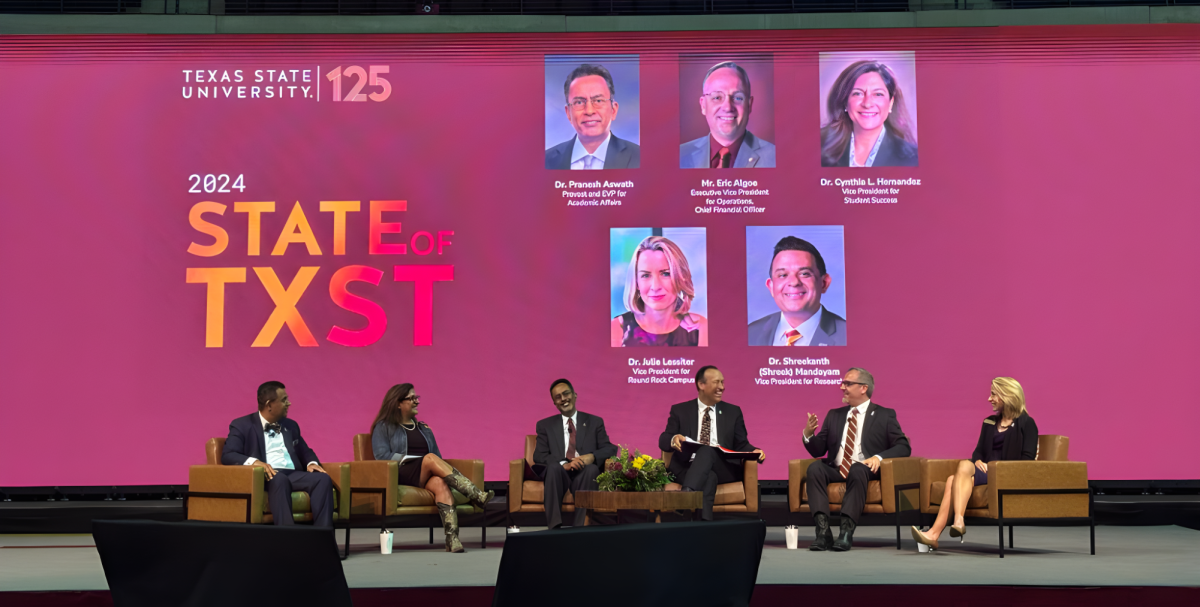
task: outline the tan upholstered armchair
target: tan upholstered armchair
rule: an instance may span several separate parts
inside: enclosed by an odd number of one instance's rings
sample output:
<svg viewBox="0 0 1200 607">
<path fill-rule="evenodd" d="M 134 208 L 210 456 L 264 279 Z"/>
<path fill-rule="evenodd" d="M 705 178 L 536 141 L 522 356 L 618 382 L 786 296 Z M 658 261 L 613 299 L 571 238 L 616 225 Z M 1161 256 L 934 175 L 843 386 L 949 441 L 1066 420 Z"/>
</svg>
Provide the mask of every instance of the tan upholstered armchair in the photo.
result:
<svg viewBox="0 0 1200 607">
<path fill-rule="evenodd" d="M 430 543 L 433 543 L 433 527 L 442 525 L 437 521 L 438 511 L 433 493 L 423 488 L 399 485 L 398 480 L 399 463 L 395 461 L 378 461 L 374 458 L 370 434 L 357 434 L 353 440 L 354 461 L 349 464 L 351 493 L 349 510 L 354 517 L 375 516 L 382 525 L 397 526 L 400 521 L 392 517 L 410 517 L 415 526 L 430 525 Z M 445 459 L 445 461 L 458 470 L 478 487 L 484 487 L 484 465 L 483 460 Z M 484 512 L 469 503 L 468 499 L 456 490 L 451 489 L 459 517 Z M 483 548 L 486 548 L 486 520 L 480 516 L 483 538 Z"/>
<path fill-rule="evenodd" d="M 1091 532 L 1091 554 L 1095 554 L 1094 523 L 1091 492 L 1088 483 L 1086 463 L 1068 461 L 1069 438 L 1061 435 L 1039 435 L 1038 452 L 1035 461 L 996 461 L 988 465 L 988 485 L 975 486 L 967 505 L 965 517 L 996 523 L 999 528 L 1000 558 L 1004 556 L 1003 528 L 1007 524 L 1009 531 L 1009 548 L 1013 547 L 1013 525 L 1056 526 L 1089 525 Z M 920 474 L 920 496 L 921 512 L 925 515 L 936 515 L 940 509 L 947 479 L 954 474 L 961 459 L 930 460 L 922 459 Z"/>
<path fill-rule="evenodd" d="M 221 460 L 226 438 L 211 438 L 206 445 L 207 465 L 194 465 L 189 468 L 189 486 L 185 506 L 185 516 L 187 520 L 265 524 L 274 523 L 265 489 L 265 470 L 262 466 L 222 465 Z M 321 463 L 333 481 L 334 501 L 333 518 L 335 525 L 346 520 L 350 509 L 349 493 L 350 481 L 350 469 L 347 463 Z M 311 503 L 308 492 L 297 491 L 292 493 L 292 517 L 297 522 L 312 521 Z"/>
<path fill-rule="evenodd" d="M 740 482 L 718 484 L 714 502 L 713 513 L 727 512 L 754 513 L 759 512 L 759 492 L 758 471 L 759 463 L 755 460 L 745 460 L 743 466 L 744 479 Z M 662 454 L 663 462 L 669 466 L 673 453 L 665 450 Z M 668 491 L 678 491 L 683 487 L 678 483 L 670 483 L 664 489 Z"/>
<path fill-rule="evenodd" d="M 524 443 L 524 459 L 510 460 L 509 469 L 508 508 L 511 520 L 511 515 L 518 512 L 545 513 L 544 500 L 544 482 L 537 480 L 526 480 L 525 475 L 526 467 L 533 468 L 533 455 L 536 444 L 536 435 L 526 435 Z M 570 513 L 575 510 L 573 493 L 568 489 L 563 500 L 562 511 Z M 596 462 L 602 466 L 602 462 Z"/>
<path fill-rule="evenodd" d="M 920 476 L 920 459 L 906 457 L 883 459 L 880 465 L 880 480 L 871 480 L 868 485 L 863 514 L 893 514 L 897 534 L 896 547 L 900 550 L 900 513 L 907 510 L 916 510 Z M 820 459 L 805 459 L 789 461 L 788 497 L 789 496 L 789 513 L 809 513 L 807 486 L 808 467 Z M 845 483 L 830 483 L 827 489 L 831 513 L 840 512 L 842 501 L 845 494 Z"/>
</svg>

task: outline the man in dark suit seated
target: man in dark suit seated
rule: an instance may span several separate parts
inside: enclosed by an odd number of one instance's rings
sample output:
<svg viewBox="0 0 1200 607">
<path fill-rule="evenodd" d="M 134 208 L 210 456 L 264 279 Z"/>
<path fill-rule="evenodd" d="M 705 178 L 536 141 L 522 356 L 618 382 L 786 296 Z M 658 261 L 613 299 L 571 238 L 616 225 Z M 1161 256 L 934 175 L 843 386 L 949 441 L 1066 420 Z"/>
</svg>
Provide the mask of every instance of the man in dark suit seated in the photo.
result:
<svg viewBox="0 0 1200 607">
<path fill-rule="evenodd" d="M 236 419 L 231 422 L 222 457 L 222 464 L 260 466 L 265 468 L 266 490 L 274 525 L 293 525 L 291 494 L 295 490 L 309 493 L 314 526 L 332 528 L 332 480 L 321 466 L 318 457 L 307 445 L 301 435 L 299 425 L 286 417 L 291 404 L 284 385 L 277 381 L 270 381 L 260 385 L 257 392 L 258 412 Z M 297 468 L 298 463 L 304 465 L 307 471 Z"/>
<path fill-rule="evenodd" d="M 813 244 L 794 236 L 785 236 L 775 246 L 766 286 L 779 309 L 778 313 L 773 312 L 749 324 L 748 328 L 749 346 L 846 346 L 846 320 L 825 308 L 821 302 L 822 297 L 831 285 L 833 277 L 826 273 L 825 260 Z"/>
<path fill-rule="evenodd" d="M 548 527 L 552 529 L 562 526 L 561 507 L 567 489 L 574 494 L 580 490 L 593 491 L 598 489 L 596 478 L 600 474 L 604 461 L 617 454 L 617 448 L 609 441 L 602 418 L 576 410 L 577 395 L 568 379 L 558 379 L 553 382 L 550 389 L 553 402 L 559 413 L 536 423 L 537 436 L 534 457 L 534 463 L 545 468 L 544 502 Z M 576 508 L 574 526 L 584 525 L 585 510 Z"/>
<path fill-rule="evenodd" d="M 611 132 L 611 124 L 617 117 L 619 105 L 615 98 L 615 87 L 610 73 L 604 66 L 583 64 L 571 72 L 564 85 L 566 117 L 576 131 L 576 136 L 545 151 L 545 169 L 584 170 L 640 168 L 640 147 L 635 143 L 621 139 Z"/>
<path fill-rule="evenodd" d="M 911 452 L 909 442 L 897 421 L 895 411 L 871 402 L 874 387 L 873 376 L 862 368 L 851 368 L 844 376 L 841 387 L 846 406 L 830 410 L 817 433 L 818 418 L 810 412 L 803 434 L 805 448 L 813 457 L 829 456 L 822 461 L 814 462 L 808 469 L 807 494 L 816 525 L 816 540 L 809 546 L 812 551 L 847 551 L 851 549 L 853 533 L 864 506 L 868 482 L 880 479 L 879 468 L 883 459 L 909 456 Z M 841 505 L 841 524 L 839 538 L 834 542 L 829 525 L 829 504 L 827 487 L 829 483 L 845 483 L 845 492 Z"/>
<path fill-rule="evenodd" d="M 721 400 L 724 390 L 723 375 L 715 366 L 707 365 L 700 368 L 696 376 L 697 398 L 671 407 L 667 425 L 660 437 L 659 447 L 664 451 L 671 450 L 682 453 L 683 443 L 693 436 L 695 441 L 702 444 L 690 459 L 682 455 L 672 456 L 668 470 L 686 491 L 703 491 L 703 520 L 713 520 L 713 508 L 717 485 L 740 481 L 744 477 L 742 460 L 723 457 L 717 446 L 736 451 L 759 453 L 758 462 L 765 461 L 765 453 L 749 443 L 741 408 Z"/>
</svg>

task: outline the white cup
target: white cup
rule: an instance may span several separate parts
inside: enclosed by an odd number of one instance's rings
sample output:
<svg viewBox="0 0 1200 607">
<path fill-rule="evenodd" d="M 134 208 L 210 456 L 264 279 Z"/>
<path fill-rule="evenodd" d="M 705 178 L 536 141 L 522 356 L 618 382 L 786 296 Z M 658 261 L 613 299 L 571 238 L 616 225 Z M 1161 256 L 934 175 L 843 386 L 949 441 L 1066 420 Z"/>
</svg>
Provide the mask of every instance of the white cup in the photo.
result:
<svg viewBox="0 0 1200 607">
<path fill-rule="evenodd" d="M 380 534 L 380 544 L 381 554 L 392 554 L 393 542 L 393 532 L 384 530 Z"/>
<path fill-rule="evenodd" d="M 799 528 L 795 526 L 789 526 L 785 528 L 786 549 L 793 550 L 798 549 L 798 544 Z"/>
</svg>

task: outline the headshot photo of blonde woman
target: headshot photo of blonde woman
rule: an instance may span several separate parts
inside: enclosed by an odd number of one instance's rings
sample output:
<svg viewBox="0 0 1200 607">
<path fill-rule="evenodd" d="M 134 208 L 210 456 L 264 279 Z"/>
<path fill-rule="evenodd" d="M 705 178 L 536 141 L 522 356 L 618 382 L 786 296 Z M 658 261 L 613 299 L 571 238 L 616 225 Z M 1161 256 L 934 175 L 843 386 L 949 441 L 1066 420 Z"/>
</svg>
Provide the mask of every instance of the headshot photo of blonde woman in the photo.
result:
<svg viewBox="0 0 1200 607">
<path fill-rule="evenodd" d="M 914 52 L 893 52 L 889 53 L 821 53 L 820 58 L 820 80 L 822 96 L 821 161 L 823 167 L 918 167 L 915 66 Z"/>
<path fill-rule="evenodd" d="M 612 347 L 666 346 L 708 346 L 706 245 L 704 228 L 613 228 L 610 232 L 610 305 L 612 312 L 610 327 Z"/>
</svg>

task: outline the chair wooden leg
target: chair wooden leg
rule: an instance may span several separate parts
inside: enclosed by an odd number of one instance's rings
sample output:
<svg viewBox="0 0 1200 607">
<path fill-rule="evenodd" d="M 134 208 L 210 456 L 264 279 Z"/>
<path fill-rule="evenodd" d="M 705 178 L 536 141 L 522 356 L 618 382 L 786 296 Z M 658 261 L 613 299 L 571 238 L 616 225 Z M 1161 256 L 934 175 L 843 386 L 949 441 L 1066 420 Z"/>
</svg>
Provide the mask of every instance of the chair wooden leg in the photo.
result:
<svg viewBox="0 0 1200 607">
<path fill-rule="evenodd" d="M 341 560 L 345 560 L 348 558 L 350 545 L 350 527 L 346 527 L 345 538 L 345 548 Z"/>
<path fill-rule="evenodd" d="M 1013 526 L 1009 525 L 1008 528 L 1008 532 L 1009 544 L 1008 546 L 1010 549 L 1014 547 L 1013 534 Z"/>
<path fill-rule="evenodd" d="M 433 529 L 431 526 L 429 529 L 429 544 L 433 544 L 434 542 L 434 538 Z"/>
<path fill-rule="evenodd" d="M 481 549 L 487 549 L 486 528 L 486 523 L 481 525 Z"/>
</svg>

